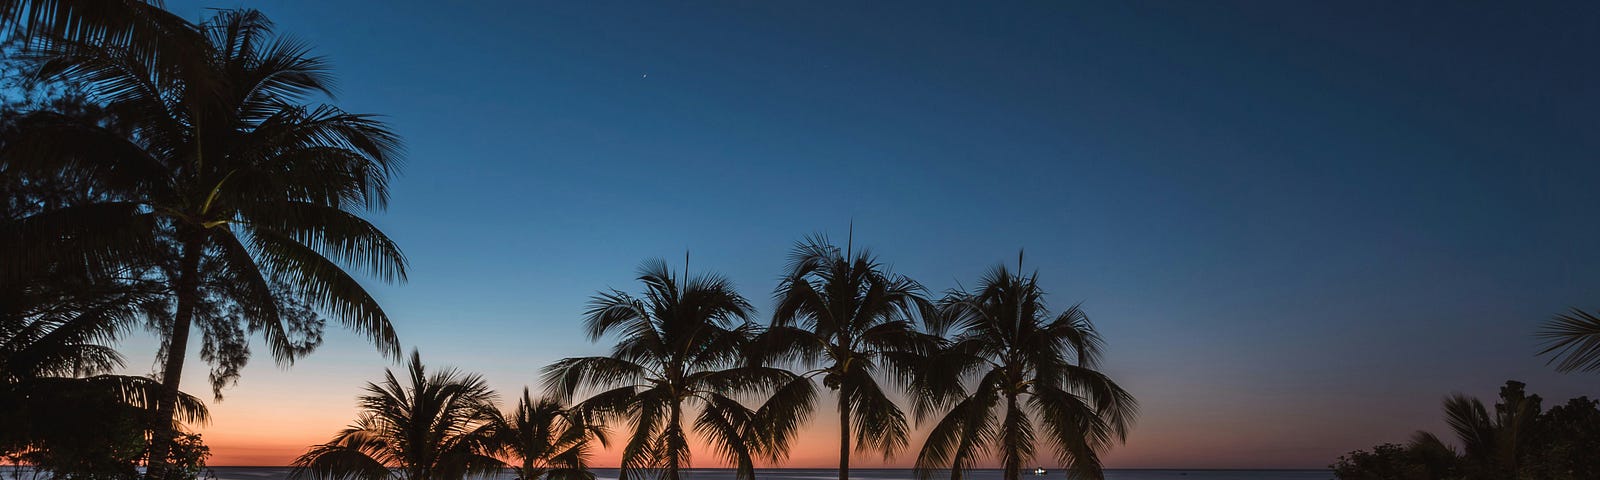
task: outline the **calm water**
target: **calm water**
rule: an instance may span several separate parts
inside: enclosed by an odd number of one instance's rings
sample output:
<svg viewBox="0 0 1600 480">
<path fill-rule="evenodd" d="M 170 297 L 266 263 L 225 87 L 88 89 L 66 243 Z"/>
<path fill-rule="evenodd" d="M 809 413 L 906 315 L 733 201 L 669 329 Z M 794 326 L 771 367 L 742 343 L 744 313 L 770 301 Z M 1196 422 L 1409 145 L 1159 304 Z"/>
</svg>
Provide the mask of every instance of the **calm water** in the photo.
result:
<svg viewBox="0 0 1600 480">
<path fill-rule="evenodd" d="M 1333 475 L 1327 470 L 1107 470 L 1107 480 L 1331 480 Z M 213 467 L 217 480 L 283 480 L 289 472 L 288 468 L 240 467 Z M 824 480 L 837 479 L 836 469 L 764 469 L 756 471 L 759 480 Z M 851 480 L 909 480 L 913 478 L 910 470 L 896 469 L 852 469 Z M 685 476 L 686 480 L 733 480 L 734 476 L 731 470 L 708 469 L 689 471 Z M 999 470 L 975 470 L 967 477 L 972 480 L 998 480 L 1002 478 Z M 598 480 L 616 480 L 616 469 L 595 469 Z M 1067 480 L 1059 471 L 1044 477 L 1025 476 L 1029 479 L 1038 478 L 1045 480 Z"/>
</svg>

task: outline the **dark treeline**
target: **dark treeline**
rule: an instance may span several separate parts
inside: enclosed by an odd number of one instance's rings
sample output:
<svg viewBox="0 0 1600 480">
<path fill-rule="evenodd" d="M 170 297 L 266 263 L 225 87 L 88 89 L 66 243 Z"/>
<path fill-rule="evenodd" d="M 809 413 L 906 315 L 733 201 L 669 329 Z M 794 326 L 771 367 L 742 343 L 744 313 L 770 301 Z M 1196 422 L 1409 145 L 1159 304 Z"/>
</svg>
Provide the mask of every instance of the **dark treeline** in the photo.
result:
<svg viewBox="0 0 1600 480">
<path fill-rule="evenodd" d="M 1510 380 L 1499 390 L 1499 399 L 1490 410 L 1480 399 L 1456 393 L 1443 400 L 1443 414 L 1450 431 L 1446 438 L 1427 431 L 1417 431 L 1406 444 L 1388 443 L 1350 452 L 1329 466 L 1340 480 L 1579 480 L 1600 479 L 1600 402 L 1582 396 L 1545 410 L 1541 396 L 1525 392 L 1526 384 Z M 1569 313 L 1555 316 L 1536 334 L 1546 342 L 1541 352 L 1559 372 L 1600 372 L 1600 317 L 1573 307 Z"/>
<path fill-rule="evenodd" d="M 1540 395 L 1526 393 L 1524 383 L 1509 380 L 1500 390 L 1498 402 L 1487 408 L 1481 400 L 1460 394 L 1450 396 L 1443 403 L 1443 414 L 1449 429 L 1447 440 L 1431 432 L 1418 431 L 1407 444 L 1382 444 L 1367 450 L 1359 450 L 1342 457 L 1330 467 L 1341 480 L 1413 480 L 1482 479 L 1575 480 L 1600 478 L 1600 404 L 1586 397 L 1579 397 L 1545 410 Z"/>
</svg>

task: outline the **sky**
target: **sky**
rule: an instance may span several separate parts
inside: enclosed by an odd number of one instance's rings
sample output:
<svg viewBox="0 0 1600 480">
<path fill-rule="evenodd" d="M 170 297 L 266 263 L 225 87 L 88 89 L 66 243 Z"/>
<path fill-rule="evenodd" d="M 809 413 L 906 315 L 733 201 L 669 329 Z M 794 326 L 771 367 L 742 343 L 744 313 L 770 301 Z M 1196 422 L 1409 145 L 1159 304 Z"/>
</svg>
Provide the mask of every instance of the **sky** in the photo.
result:
<svg viewBox="0 0 1600 480">
<path fill-rule="evenodd" d="M 634 270 L 643 259 L 692 257 L 693 270 L 725 273 L 765 315 L 789 248 L 808 234 L 853 235 L 894 269 L 938 291 L 965 284 L 1022 250 L 1056 307 L 1081 302 L 1108 342 L 1105 369 L 1140 400 L 1142 415 L 1127 442 L 1107 456 L 1111 467 L 1320 468 L 1349 450 L 1405 440 L 1414 429 L 1443 430 L 1438 403 L 1452 391 L 1490 398 L 1504 380 L 1520 379 L 1551 402 L 1600 392 L 1600 376 L 1556 373 L 1538 356 L 1537 325 L 1570 307 L 1600 309 L 1599 191 L 1600 5 L 1580 2 L 637 2 L 334 2 L 283 0 L 251 3 L 330 60 L 341 87 L 332 102 L 350 111 L 381 114 L 407 143 L 405 175 L 393 183 L 391 208 L 370 218 L 400 243 L 410 261 L 410 281 L 396 286 L 368 280 L 408 348 L 418 348 L 427 363 L 482 373 L 506 399 L 539 382 L 539 369 L 560 357 L 606 353 L 579 331 L 585 301 L 599 289 L 636 289 Z M 258 355 L 201 429 L 218 465 L 281 465 L 351 422 L 360 388 L 393 364 L 353 335 L 331 328 L 323 349 L 285 369 Z M 836 416 L 823 406 L 785 467 L 836 466 Z M 124 341 L 131 373 L 153 372 L 154 341 L 145 336 Z M 167 7 L 189 19 L 245 2 L 168 0 Z M 206 396 L 205 365 L 192 354 L 184 389 Z M 888 460 L 857 455 L 856 466 L 907 466 L 916 456 L 909 449 Z M 718 465 L 704 453 L 695 466 Z"/>
</svg>

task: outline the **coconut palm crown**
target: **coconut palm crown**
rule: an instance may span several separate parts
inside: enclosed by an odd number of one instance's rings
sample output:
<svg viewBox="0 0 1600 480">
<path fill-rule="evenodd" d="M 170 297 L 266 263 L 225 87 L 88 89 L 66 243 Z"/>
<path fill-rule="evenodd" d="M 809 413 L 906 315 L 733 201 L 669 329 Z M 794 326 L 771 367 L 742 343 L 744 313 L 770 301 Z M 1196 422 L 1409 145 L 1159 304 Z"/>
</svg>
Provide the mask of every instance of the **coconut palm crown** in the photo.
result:
<svg viewBox="0 0 1600 480">
<path fill-rule="evenodd" d="M 916 403 L 919 417 L 927 417 L 941 407 L 948 408 L 932 427 L 915 463 L 920 478 L 930 478 L 937 472 L 949 470 L 953 480 L 959 480 L 987 454 L 998 458 L 1006 480 L 1018 480 L 1022 466 L 1034 457 L 1040 447 L 1048 448 L 1075 478 L 1103 479 L 1100 455 L 1114 443 L 1124 440 L 1138 409 L 1134 398 L 1098 369 L 1103 343 L 1083 311 L 1076 304 L 1055 315 L 1048 312 L 1036 275 L 1022 276 L 1001 266 L 988 273 L 973 291 L 953 291 L 941 302 L 943 327 L 955 332 L 942 352 L 933 357 L 926 382 L 936 401 Z"/>
<path fill-rule="evenodd" d="M 812 368 L 804 377 L 821 375 L 824 385 L 837 392 L 840 430 L 840 480 L 848 479 L 852 440 L 858 450 L 879 452 L 886 457 L 907 445 L 909 427 L 906 416 L 890 397 L 890 390 L 880 383 L 879 374 L 899 379 L 911 378 L 922 358 L 937 346 L 937 338 L 919 331 L 916 321 L 935 308 L 922 294 L 923 288 L 912 279 L 886 272 L 869 251 L 850 252 L 830 244 L 825 237 L 815 236 L 794 246 L 788 269 L 775 293 L 778 305 L 769 328 L 763 333 L 758 352 L 763 362 L 795 361 Z"/>
<path fill-rule="evenodd" d="M 587 461 L 595 445 L 605 446 L 608 442 L 605 430 L 581 410 L 568 408 L 561 402 L 552 398 L 533 399 L 526 388 L 514 409 L 498 416 L 478 434 L 485 435 L 500 457 L 512 460 L 512 467 L 518 480 L 593 480 L 594 474 L 588 470 Z"/>
<path fill-rule="evenodd" d="M 597 340 L 613 332 L 620 334 L 610 356 L 564 358 L 546 369 L 546 388 L 564 400 L 581 391 L 600 390 L 579 405 L 612 421 L 625 420 L 632 426 L 623 443 L 621 465 L 623 480 L 645 476 L 679 480 L 682 469 L 690 467 L 690 428 L 736 469 L 737 478 L 752 479 L 755 458 L 782 459 L 796 430 L 808 416 L 815 393 L 809 382 L 795 381 L 797 376 L 785 370 L 750 364 L 748 351 L 756 328 L 748 319 L 752 308 L 727 279 L 710 274 L 686 278 L 677 277 L 663 261 L 649 261 L 641 267 L 639 279 L 646 288 L 642 298 L 616 290 L 595 295 L 585 316 L 589 338 Z M 747 407 L 741 400 L 761 402 L 757 408 Z"/>
<path fill-rule="evenodd" d="M 369 383 L 358 401 L 361 411 L 355 422 L 324 444 L 314 446 L 294 461 L 293 479 L 327 480 L 340 479 L 380 480 L 458 480 L 469 477 L 486 477 L 499 472 L 505 465 L 494 456 L 496 448 L 482 430 L 496 422 L 495 396 L 481 376 L 446 368 L 430 373 L 421 362 L 419 353 L 413 351 L 407 364 L 403 381 L 390 369 L 381 383 Z"/>
</svg>

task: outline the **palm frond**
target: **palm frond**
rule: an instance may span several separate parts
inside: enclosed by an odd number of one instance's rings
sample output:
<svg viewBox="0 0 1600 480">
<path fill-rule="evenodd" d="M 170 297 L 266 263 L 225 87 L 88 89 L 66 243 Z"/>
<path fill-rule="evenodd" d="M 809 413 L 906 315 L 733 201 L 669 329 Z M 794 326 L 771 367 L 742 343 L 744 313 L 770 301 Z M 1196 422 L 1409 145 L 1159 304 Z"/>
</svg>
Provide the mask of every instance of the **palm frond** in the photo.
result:
<svg viewBox="0 0 1600 480">
<path fill-rule="evenodd" d="M 757 408 L 752 416 L 749 428 L 753 444 L 757 447 L 755 452 L 773 462 L 779 462 L 788 457 L 789 450 L 797 436 L 801 427 L 807 422 L 813 412 L 817 396 L 814 382 L 809 378 L 790 374 L 787 382 L 776 388 L 768 398 Z"/>
<path fill-rule="evenodd" d="M 1461 394 L 1453 394 L 1444 400 L 1444 409 L 1447 424 L 1463 444 L 1464 454 L 1476 458 L 1485 458 L 1496 452 L 1495 437 L 1495 427 L 1492 419 L 1481 401 Z"/>
<path fill-rule="evenodd" d="M 741 480 L 754 480 L 753 463 L 756 454 L 751 447 L 760 448 L 759 438 L 752 438 L 751 426 L 753 422 L 754 413 L 735 400 L 716 394 L 709 394 L 694 423 L 694 428 L 700 436 L 708 441 L 711 447 L 725 458 L 733 462 L 737 478 Z"/>
<path fill-rule="evenodd" d="M 252 247 L 257 253 L 257 262 L 273 275 L 296 288 L 298 296 L 329 313 L 348 328 L 367 337 L 384 355 L 397 356 L 400 348 L 394 329 L 387 315 L 367 291 L 352 277 L 331 260 L 291 238 L 270 230 L 258 229 L 251 232 Z"/>
<path fill-rule="evenodd" d="M 1537 335 L 1545 341 L 1544 348 L 1538 355 L 1551 357 L 1549 362 L 1556 365 L 1557 370 L 1564 373 L 1578 371 L 1591 372 L 1600 371 L 1600 317 L 1575 308 L 1567 314 L 1558 315 L 1546 325 Z"/>
<path fill-rule="evenodd" d="M 598 385 L 612 386 L 637 384 L 646 381 L 648 370 L 637 364 L 624 360 L 611 357 L 575 357 L 562 359 L 544 368 L 543 381 L 547 393 L 565 401 L 570 401 L 575 393 L 585 386 Z"/>
</svg>

